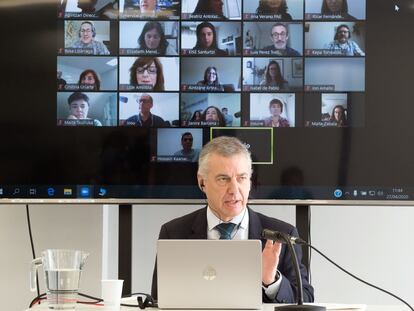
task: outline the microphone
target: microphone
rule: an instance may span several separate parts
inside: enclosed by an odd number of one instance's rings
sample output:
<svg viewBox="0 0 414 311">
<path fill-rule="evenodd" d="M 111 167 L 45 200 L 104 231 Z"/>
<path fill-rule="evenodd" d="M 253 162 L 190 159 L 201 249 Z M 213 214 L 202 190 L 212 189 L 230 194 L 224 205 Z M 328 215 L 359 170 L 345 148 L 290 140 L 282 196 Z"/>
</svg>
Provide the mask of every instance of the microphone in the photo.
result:
<svg viewBox="0 0 414 311">
<path fill-rule="evenodd" d="M 305 241 L 299 238 L 291 236 L 285 233 L 268 229 L 263 229 L 261 235 L 262 238 L 279 242 L 287 244 L 288 250 L 291 256 L 292 264 L 294 268 L 296 276 L 297 284 L 297 305 L 278 306 L 273 309 L 276 311 L 326 311 L 326 308 L 322 306 L 312 305 L 303 305 L 303 291 L 302 280 L 300 271 L 299 264 L 293 244 L 307 244 Z"/>
<path fill-rule="evenodd" d="M 298 237 L 291 236 L 285 233 L 268 229 L 263 229 L 261 236 L 263 239 L 276 241 L 277 242 L 286 244 L 288 239 L 292 244 L 307 244 L 306 241 L 305 241 Z"/>
<path fill-rule="evenodd" d="M 326 311 L 325 307 L 313 305 L 303 305 L 303 295 L 302 280 L 301 278 L 299 264 L 293 244 L 301 244 L 311 248 L 336 267 L 357 280 L 367 285 L 383 292 L 397 299 L 409 307 L 413 311 L 414 311 L 414 308 L 404 300 L 392 293 L 370 283 L 361 279 L 343 268 L 325 255 L 315 247 L 298 237 L 291 236 L 285 233 L 268 229 L 263 229 L 261 235 L 263 239 L 271 240 L 286 244 L 290 253 L 296 276 L 297 282 L 297 305 L 288 305 L 274 308 L 275 311 Z"/>
</svg>

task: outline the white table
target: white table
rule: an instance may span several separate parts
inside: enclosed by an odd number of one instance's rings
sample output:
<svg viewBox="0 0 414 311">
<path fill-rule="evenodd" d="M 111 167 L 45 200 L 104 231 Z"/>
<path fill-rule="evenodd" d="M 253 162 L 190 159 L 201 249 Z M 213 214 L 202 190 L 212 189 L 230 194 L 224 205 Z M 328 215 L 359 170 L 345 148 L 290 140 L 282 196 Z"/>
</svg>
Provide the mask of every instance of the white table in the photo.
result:
<svg viewBox="0 0 414 311">
<path fill-rule="evenodd" d="M 336 311 L 410 311 L 408 307 L 404 305 L 372 305 L 350 304 L 343 304 L 321 303 L 314 303 L 317 305 L 326 306 L 327 310 Z M 89 311 L 94 311 L 98 310 L 105 311 L 105 309 L 101 306 L 86 305 L 82 304 L 77 304 L 76 310 Z M 24 311 L 49 310 L 45 300 L 41 305 L 37 305 L 31 309 L 28 309 Z M 274 307 L 278 304 L 263 304 L 262 311 L 274 311 Z M 129 298 L 122 301 L 125 303 L 132 304 L 136 304 L 136 299 Z M 124 311 L 139 310 L 138 307 L 134 308 L 128 307 L 121 307 L 120 311 Z M 147 311 L 157 311 L 160 309 L 154 308 L 148 308 Z M 213 310 L 216 311 L 230 311 L 228 310 Z M 181 310 L 184 311 L 192 311 L 190 310 Z M 179 309 L 174 311 L 180 311 Z M 194 311 L 200 311 L 199 309 Z M 244 309 L 239 311 L 245 311 Z"/>
</svg>

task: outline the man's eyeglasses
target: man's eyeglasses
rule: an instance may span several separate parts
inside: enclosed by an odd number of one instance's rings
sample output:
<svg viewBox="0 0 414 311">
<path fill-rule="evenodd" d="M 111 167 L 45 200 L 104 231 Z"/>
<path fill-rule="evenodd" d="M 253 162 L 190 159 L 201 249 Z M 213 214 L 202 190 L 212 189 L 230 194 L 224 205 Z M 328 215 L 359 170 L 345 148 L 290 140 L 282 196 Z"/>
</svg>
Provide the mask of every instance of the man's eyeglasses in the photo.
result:
<svg viewBox="0 0 414 311">
<path fill-rule="evenodd" d="M 279 32 L 274 32 L 273 34 L 272 32 L 272 37 L 277 38 L 279 37 L 282 38 L 286 37 L 287 33 L 285 32 L 277 33 Z"/>
<path fill-rule="evenodd" d="M 157 73 L 157 69 L 154 65 L 153 67 L 137 67 L 137 68 L 136 72 L 140 74 L 143 74 L 146 70 L 148 74 L 155 74 Z"/>
</svg>

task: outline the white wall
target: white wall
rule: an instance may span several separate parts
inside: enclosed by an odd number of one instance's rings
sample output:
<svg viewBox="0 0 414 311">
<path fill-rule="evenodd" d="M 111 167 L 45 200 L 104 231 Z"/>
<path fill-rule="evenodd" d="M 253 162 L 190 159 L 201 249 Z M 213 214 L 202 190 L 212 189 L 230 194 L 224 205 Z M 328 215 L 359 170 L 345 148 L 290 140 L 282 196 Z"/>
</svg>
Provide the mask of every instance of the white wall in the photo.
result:
<svg viewBox="0 0 414 311">
<path fill-rule="evenodd" d="M 56 248 L 79 249 L 90 253 L 80 281 L 80 292 L 100 296 L 100 291 L 102 247 L 102 206 L 98 205 L 83 206 L 79 205 L 31 205 L 30 209 L 32 232 L 36 254 L 38 258 L 42 250 L 50 248 Z M 26 217 L 25 205 L 0 205 L 0 245 L 1 249 L 0 264 L 0 295 L 2 303 L 1 310 L 18 311 L 26 309 L 31 301 L 38 294 L 30 292 L 29 285 L 29 274 L 32 257 Z M 40 268 L 39 279 L 41 293 L 45 293 L 42 267 Z"/>
<path fill-rule="evenodd" d="M 392 206 L 388 207 L 368 206 L 325 206 L 312 208 L 312 244 L 344 268 L 363 279 L 375 285 L 383 288 L 404 299 L 412 305 L 414 304 L 414 295 L 412 281 L 414 277 L 414 271 L 412 267 L 414 256 L 414 230 L 412 223 L 414 216 L 414 208 Z M 344 303 L 385 304 L 399 304 L 399 301 L 385 294 L 367 286 L 355 280 L 333 266 L 316 253 L 312 252 L 312 278 L 318 301 L 332 301 Z"/>
<path fill-rule="evenodd" d="M 414 277 L 414 272 L 411 267 L 414 256 L 413 229 L 414 207 L 342 206 L 312 206 L 312 244 L 350 271 L 362 278 L 386 289 L 414 304 L 414 298 L 411 282 Z M 56 247 L 80 249 L 90 252 L 81 281 L 81 292 L 100 296 L 100 278 L 117 278 L 117 225 L 116 208 L 110 207 L 103 216 L 104 207 L 97 205 L 86 206 L 72 205 L 30 205 L 32 227 L 37 256 L 43 249 Z M 35 295 L 29 291 L 29 272 L 31 253 L 24 205 L 0 205 L 0 245 L 2 252 L 0 259 L 0 290 L 2 301 L 2 310 L 18 311 L 24 310 Z M 150 288 L 155 255 L 155 244 L 161 224 L 173 218 L 183 215 L 200 207 L 188 205 L 136 205 L 133 209 L 133 247 L 132 290 L 149 292 Z M 398 301 L 384 294 L 359 283 L 335 268 L 313 251 L 312 256 L 312 281 L 315 288 L 316 300 L 322 302 L 381 304 L 396 305 Z M 295 222 L 295 206 L 253 206 L 255 210 L 291 223 Z M 105 238 L 110 241 L 102 247 L 103 222 L 108 234 Z M 43 277 L 40 281 L 43 293 Z"/>
</svg>

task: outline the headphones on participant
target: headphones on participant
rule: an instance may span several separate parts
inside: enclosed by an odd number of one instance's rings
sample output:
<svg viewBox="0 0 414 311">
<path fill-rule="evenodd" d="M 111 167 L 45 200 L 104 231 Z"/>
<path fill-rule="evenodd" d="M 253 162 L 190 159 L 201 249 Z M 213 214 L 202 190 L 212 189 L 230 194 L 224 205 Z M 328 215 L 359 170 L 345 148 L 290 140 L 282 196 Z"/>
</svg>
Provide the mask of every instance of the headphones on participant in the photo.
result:
<svg viewBox="0 0 414 311">
<path fill-rule="evenodd" d="M 85 24 L 87 24 L 91 25 L 92 35 L 94 39 L 96 35 L 96 29 L 93 23 L 89 21 L 84 21 L 86 22 L 82 22 L 79 29 L 78 36 L 81 37 L 81 26 Z"/>
<path fill-rule="evenodd" d="M 205 188 L 204 182 L 202 179 L 199 184 L 199 188 L 204 194 L 204 186 Z"/>
</svg>

